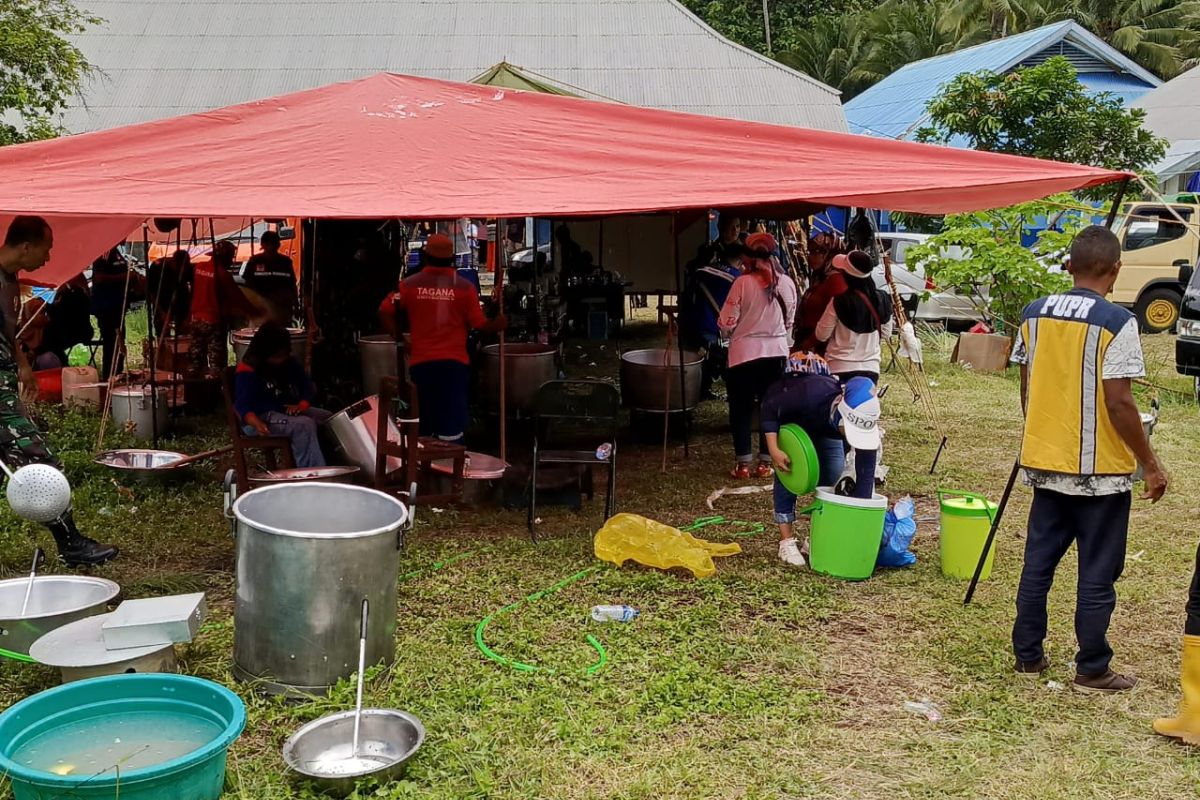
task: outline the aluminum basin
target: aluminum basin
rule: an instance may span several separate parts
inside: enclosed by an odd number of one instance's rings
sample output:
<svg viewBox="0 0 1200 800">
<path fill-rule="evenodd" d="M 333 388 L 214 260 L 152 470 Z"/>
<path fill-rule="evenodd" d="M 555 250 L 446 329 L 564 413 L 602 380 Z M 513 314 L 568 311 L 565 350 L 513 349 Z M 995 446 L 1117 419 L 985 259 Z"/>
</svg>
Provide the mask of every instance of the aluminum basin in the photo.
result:
<svg viewBox="0 0 1200 800">
<path fill-rule="evenodd" d="M 45 634 L 69 623 L 108 611 L 107 607 L 120 593 L 119 584 L 97 577 L 77 575 L 36 576 L 25 615 L 19 614 L 30 579 L 26 577 L 0 581 L 0 648 L 27 657 L 31 645 Z"/>
<path fill-rule="evenodd" d="M 289 738 L 283 748 L 283 760 L 298 777 L 318 783 L 324 790 L 344 796 L 352 792 L 358 780 L 368 778 L 381 782 L 396 780 L 405 773 L 409 761 L 422 745 L 426 730 L 415 716 L 399 710 L 363 708 L 358 755 L 351 759 L 355 711 L 348 711 L 326 716 L 305 725 Z"/>
<path fill-rule="evenodd" d="M 93 461 L 114 470 L 122 476 L 140 482 L 152 482 L 176 479 L 187 474 L 187 466 L 175 470 L 171 465 L 186 458 L 185 454 L 172 451 L 145 449 L 125 449 L 101 452 Z"/>
</svg>

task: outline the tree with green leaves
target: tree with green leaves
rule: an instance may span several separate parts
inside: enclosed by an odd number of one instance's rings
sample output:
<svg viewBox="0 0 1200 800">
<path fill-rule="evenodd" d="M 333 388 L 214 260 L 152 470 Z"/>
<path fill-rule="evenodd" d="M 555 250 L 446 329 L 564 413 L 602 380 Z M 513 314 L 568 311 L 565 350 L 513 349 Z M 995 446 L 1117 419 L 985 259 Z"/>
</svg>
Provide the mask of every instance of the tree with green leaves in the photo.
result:
<svg viewBox="0 0 1200 800">
<path fill-rule="evenodd" d="M 778 60 L 842 91 L 844 100 L 848 100 L 906 64 L 956 50 L 960 44 L 957 35 L 943 29 L 939 22 L 952 0 L 929 0 L 920 3 L 909 0 L 885 0 L 868 13 L 847 14 L 843 16 L 818 18 L 792 37 L 790 49 L 777 53 Z"/>
<path fill-rule="evenodd" d="M 1146 68 L 1165 78 L 1172 78 L 1185 67 L 1184 53 L 1193 49 L 1200 38 L 1200 3 L 1195 0 L 1067 0 L 1068 15 Z"/>
<path fill-rule="evenodd" d="M 1063 271 L 1050 269 L 1051 262 L 1068 249 L 1075 234 L 1089 222 L 1081 215 L 1063 215 L 1061 206 L 1075 202 L 1069 194 L 1038 201 L 987 211 L 947 216 L 942 231 L 923 244 L 909 249 L 907 257 L 911 263 L 921 263 L 932 280 L 944 290 L 952 289 L 971 300 L 979 312 L 998 331 L 1012 334 L 1019 324 L 1022 310 L 1036 298 L 1070 289 L 1071 281 Z M 1024 247 L 1024 239 L 1036 230 L 1038 239 L 1035 248 Z M 1056 229 L 1043 229 L 1046 218 L 1056 219 Z"/>
<path fill-rule="evenodd" d="M 92 68 L 83 55 L 67 38 L 100 21 L 73 6 L 68 0 L 0 0 L 0 145 L 53 137 L 62 132 L 54 119 L 78 92 Z"/>
<path fill-rule="evenodd" d="M 985 71 L 960 75 L 945 86 L 928 105 L 929 124 L 917 131 L 918 141 L 944 143 L 963 141 L 973 149 L 1050 159 L 1118 170 L 1144 171 L 1164 156 L 1168 144 L 1143 127 L 1145 112 L 1140 109 L 1125 109 L 1118 98 L 1108 94 L 1090 95 L 1078 79 L 1076 70 L 1065 58 L 1055 57 L 1040 65 L 1005 74 Z"/>
</svg>

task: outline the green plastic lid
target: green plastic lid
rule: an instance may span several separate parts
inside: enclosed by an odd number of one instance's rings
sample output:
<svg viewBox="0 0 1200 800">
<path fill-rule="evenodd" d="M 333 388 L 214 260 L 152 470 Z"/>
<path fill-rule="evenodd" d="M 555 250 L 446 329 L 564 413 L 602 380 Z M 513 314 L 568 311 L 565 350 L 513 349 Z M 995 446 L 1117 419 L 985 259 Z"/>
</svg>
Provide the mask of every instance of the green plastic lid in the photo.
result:
<svg viewBox="0 0 1200 800">
<path fill-rule="evenodd" d="M 819 478 L 819 463 L 816 449 L 807 433 L 796 424 L 786 424 L 781 427 L 778 437 L 779 448 L 788 456 L 791 463 L 790 471 L 777 473 L 780 481 L 790 492 L 798 496 L 808 494 L 816 488 Z"/>
<path fill-rule="evenodd" d="M 941 500 L 941 508 L 943 513 L 952 515 L 968 517 L 990 516 L 989 512 L 993 512 L 998 508 L 996 504 L 979 497 L 955 495 L 956 496 L 943 496 Z"/>
</svg>

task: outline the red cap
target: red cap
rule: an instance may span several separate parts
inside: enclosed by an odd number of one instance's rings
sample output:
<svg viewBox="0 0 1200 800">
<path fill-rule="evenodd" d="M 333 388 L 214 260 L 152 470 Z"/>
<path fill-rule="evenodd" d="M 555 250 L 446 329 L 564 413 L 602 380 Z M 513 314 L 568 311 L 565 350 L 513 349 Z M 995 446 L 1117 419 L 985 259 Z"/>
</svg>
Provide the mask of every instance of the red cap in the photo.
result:
<svg viewBox="0 0 1200 800">
<path fill-rule="evenodd" d="M 433 234 L 426 241 L 424 248 L 426 255 L 431 258 L 446 261 L 453 262 L 455 254 L 454 244 L 450 238 L 443 234 Z"/>
</svg>

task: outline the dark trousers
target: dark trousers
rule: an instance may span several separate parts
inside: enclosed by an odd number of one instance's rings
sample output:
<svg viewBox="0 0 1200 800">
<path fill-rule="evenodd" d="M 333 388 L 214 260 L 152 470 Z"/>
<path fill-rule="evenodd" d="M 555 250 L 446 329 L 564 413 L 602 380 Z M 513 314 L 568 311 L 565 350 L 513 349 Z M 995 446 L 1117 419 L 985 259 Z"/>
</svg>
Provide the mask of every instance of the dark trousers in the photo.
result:
<svg viewBox="0 0 1200 800">
<path fill-rule="evenodd" d="M 1036 488 L 1029 516 L 1024 564 L 1016 599 L 1017 612 L 1013 632 L 1014 651 L 1018 662 L 1036 662 L 1044 656 L 1043 643 L 1047 628 L 1047 597 L 1059 562 L 1073 541 L 1077 544 L 1079 568 L 1075 621 L 1075 631 L 1079 649 L 1075 660 L 1078 674 L 1089 676 L 1103 674 L 1109 667 L 1112 654 L 1106 635 L 1116 600 L 1115 583 L 1123 571 L 1132 494 L 1128 492 L 1093 497 L 1075 496 Z"/>
<path fill-rule="evenodd" d="M 470 369 L 468 365 L 452 360 L 437 360 L 412 365 L 409 370 L 411 378 L 417 389 L 420 419 L 419 427 L 421 436 L 434 436 L 445 441 L 457 442 L 462 440 L 469 420 L 468 393 L 469 389 Z"/>
<path fill-rule="evenodd" d="M 118 354 L 118 334 L 120 330 L 122 319 L 120 310 L 100 312 L 95 314 L 102 344 L 102 367 L 100 377 L 106 380 L 112 373 L 114 368 L 118 374 L 124 369 L 124 358 Z"/>
<path fill-rule="evenodd" d="M 1187 618 L 1185 626 L 1185 634 L 1192 636 L 1200 636 L 1200 547 L 1197 548 L 1196 564 L 1189 593 L 1187 605 Z"/>
<path fill-rule="evenodd" d="M 752 432 L 755 413 L 767 388 L 783 375 L 786 359 L 782 357 L 757 359 L 729 367 L 725 377 L 728 399 L 730 423 L 736 455 L 739 461 L 752 460 Z M 768 452 L 765 438 L 760 431 L 759 440 L 759 452 L 764 458 Z"/>
</svg>

